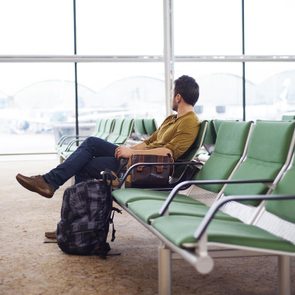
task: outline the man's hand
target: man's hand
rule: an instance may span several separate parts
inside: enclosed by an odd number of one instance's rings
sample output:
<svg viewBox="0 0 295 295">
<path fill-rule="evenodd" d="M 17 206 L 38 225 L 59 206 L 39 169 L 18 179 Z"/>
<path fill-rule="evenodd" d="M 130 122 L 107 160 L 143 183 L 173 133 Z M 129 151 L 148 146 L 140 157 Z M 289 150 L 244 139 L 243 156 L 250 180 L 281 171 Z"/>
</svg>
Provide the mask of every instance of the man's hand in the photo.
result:
<svg viewBox="0 0 295 295">
<path fill-rule="evenodd" d="M 116 148 L 115 152 L 115 156 L 117 159 L 122 158 L 127 158 L 129 159 L 132 155 L 134 151 L 130 148 L 125 146 L 120 146 Z"/>
</svg>

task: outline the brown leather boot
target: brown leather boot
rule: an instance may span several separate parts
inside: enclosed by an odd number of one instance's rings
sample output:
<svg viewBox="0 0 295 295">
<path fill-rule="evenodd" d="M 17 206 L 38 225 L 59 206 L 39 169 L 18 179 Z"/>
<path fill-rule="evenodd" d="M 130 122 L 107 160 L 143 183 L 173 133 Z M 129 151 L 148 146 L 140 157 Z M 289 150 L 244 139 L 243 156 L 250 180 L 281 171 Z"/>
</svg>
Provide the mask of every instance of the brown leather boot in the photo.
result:
<svg viewBox="0 0 295 295">
<path fill-rule="evenodd" d="M 56 231 L 52 231 L 54 232 L 45 232 L 44 244 L 45 243 L 57 243 L 57 238 Z"/>
<path fill-rule="evenodd" d="M 37 193 L 47 198 L 51 198 L 54 195 L 55 189 L 48 184 L 41 175 L 33 176 L 29 177 L 19 174 L 17 174 L 16 178 L 19 183 L 24 187 L 29 190 Z"/>
<path fill-rule="evenodd" d="M 49 239 L 56 239 L 57 237 L 56 231 L 51 231 L 53 232 L 45 232 L 45 237 Z"/>
</svg>

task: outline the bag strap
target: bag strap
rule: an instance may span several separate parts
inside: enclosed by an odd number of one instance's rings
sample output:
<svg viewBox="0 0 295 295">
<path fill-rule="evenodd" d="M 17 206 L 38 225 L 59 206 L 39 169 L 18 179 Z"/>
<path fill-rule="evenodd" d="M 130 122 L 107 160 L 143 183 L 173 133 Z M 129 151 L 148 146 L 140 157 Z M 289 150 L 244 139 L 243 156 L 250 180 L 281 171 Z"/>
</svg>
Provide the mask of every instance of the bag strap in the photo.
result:
<svg viewBox="0 0 295 295">
<path fill-rule="evenodd" d="M 122 214 L 122 210 L 119 209 L 115 207 L 112 207 L 112 213 L 110 218 L 109 223 L 112 224 L 112 236 L 111 241 L 113 242 L 115 239 L 115 235 L 116 231 L 115 228 L 114 223 L 113 221 L 115 212 Z"/>
</svg>

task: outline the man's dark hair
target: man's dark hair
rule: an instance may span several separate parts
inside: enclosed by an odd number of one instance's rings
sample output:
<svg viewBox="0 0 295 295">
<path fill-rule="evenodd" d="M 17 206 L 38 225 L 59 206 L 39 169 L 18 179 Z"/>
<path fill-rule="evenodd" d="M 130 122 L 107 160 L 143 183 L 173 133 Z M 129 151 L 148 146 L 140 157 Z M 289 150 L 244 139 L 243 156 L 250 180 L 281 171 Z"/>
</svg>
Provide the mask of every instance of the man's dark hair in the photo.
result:
<svg viewBox="0 0 295 295">
<path fill-rule="evenodd" d="M 178 94 L 180 94 L 186 103 L 191 104 L 193 107 L 198 100 L 199 96 L 199 86 L 195 80 L 195 79 L 189 76 L 185 75 L 182 76 L 175 80 L 174 85 L 175 83 L 174 90 L 174 96 Z"/>
</svg>

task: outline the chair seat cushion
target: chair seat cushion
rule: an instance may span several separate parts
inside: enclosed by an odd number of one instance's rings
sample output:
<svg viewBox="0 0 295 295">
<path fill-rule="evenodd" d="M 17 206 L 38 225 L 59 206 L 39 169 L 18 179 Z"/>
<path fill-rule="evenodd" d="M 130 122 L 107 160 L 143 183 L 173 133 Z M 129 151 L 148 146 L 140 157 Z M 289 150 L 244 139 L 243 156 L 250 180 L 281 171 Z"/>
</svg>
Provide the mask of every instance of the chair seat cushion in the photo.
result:
<svg viewBox="0 0 295 295">
<path fill-rule="evenodd" d="M 235 245 L 258 248 L 290 252 L 295 252 L 295 245 L 253 225 L 248 225 L 240 222 L 236 222 L 214 219 L 211 223 L 208 229 L 208 241 L 231 245 Z M 203 218 L 188 216 L 171 215 L 157 218 L 152 221 L 152 226 L 174 244 L 180 247 L 185 247 L 185 244 L 197 243 L 194 237 L 194 233 Z"/>
<path fill-rule="evenodd" d="M 142 200 L 134 201 L 128 204 L 129 210 L 133 212 L 139 218 L 146 223 L 149 223 L 151 219 L 154 219 L 160 216 L 159 211 L 163 204 L 163 200 L 149 200 L 145 199 L 147 200 Z M 173 202 L 169 205 L 169 214 L 174 215 L 180 215 L 197 216 L 202 217 L 208 212 L 208 206 L 204 205 L 197 201 L 193 204 L 194 203 Z M 216 217 L 219 219 L 232 220 L 237 220 L 226 214 L 221 212 L 219 212 Z"/>
<path fill-rule="evenodd" d="M 134 201 L 141 200 L 149 199 L 160 200 L 164 201 L 170 193 L 166 191 L 157 191 L 145 189 L 135 188 L 125 188 L 127 189 L 122 189 L 114 190 L 112 193 L 113 196 L 118 203 L 124 206 L 128 206 L 129 203 Z M 191 203 L 195 204 L 195 200 L 194 200 L 190 198 L 185 195 L 179 194 L 178 193 L 174 199 L 176 202 L 181 201 L 179 202 Z"/>
</svg>

